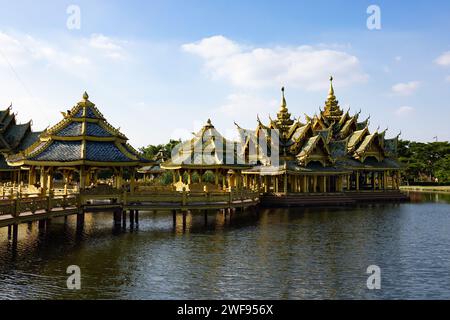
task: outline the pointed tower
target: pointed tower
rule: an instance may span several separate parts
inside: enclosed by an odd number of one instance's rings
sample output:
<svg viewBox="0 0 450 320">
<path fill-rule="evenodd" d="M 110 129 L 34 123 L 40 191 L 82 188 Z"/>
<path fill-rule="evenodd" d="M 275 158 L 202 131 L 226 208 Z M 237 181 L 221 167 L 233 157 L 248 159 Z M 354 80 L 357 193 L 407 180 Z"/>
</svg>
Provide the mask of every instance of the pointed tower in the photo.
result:
<svg viewBox="0 0 450 320">
<path fill-rule="evenodd" d="M 295 120 L 291 119 L 291 114 L 288 112 L 287 105 L 284 93 L 285 89 L 283 86 L 281 90 L 282 92 L 282 99 L 280 109 L 278 113 L 277 114 L 277 119 L 274 121 L 278 130 L 280 130 L 280 134 L 281 138 L 286 136 L 290 126 L 294 125 L 294 121 Z"/>
<path fill-rule="evenodd" d="M 324 111 L 321 112 L 322 117 L 329 121 L 330 123 L 333 122 L 339 122 L 343 114 L 343 112 L 340 108 L 339 103 L 335 96 L 334 92 L 333 83 L 333 78 L 331 75 L 330 80 L 330 87 L 327 99 L 325 103 Z"/>
<path fill-rule="evenodd" d="M 287 105 L 284 92 L 285 92 L 285 88 L 283 86 L 281 90 L 282 92 L 282 99 L 280 109 L 278 113 L 277 114 L 277 124 L 284 126 L 288 126 L 293 124 L 294 122 L 291 118 L 291 114 L 288 112 Z"/>
</svg>

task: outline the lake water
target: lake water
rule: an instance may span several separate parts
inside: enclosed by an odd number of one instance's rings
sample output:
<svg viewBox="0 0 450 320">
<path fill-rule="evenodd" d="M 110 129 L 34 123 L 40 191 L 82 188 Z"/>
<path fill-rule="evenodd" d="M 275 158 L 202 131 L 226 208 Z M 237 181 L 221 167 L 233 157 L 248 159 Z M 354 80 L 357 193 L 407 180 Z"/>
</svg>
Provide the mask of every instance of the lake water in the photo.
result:
<svg viewBox="0 0 450 320">
<path fill-rule="evenodd" d="M 363 205 L 357 207 L 323 208 L 261 209 L 257 212 L 237 213 L 231 219 L 215 212 L 209 213 L 207 226 L 202 215 L 187 216 L 187 227 L 184 233 L 179 216 L 177 226 L 173 228 L 171 214 L 162 212 L 141 212 L 139 229 L 114 232 L 112 225 L 112 213 L 86 215 L 84 230 L 77 230 L 75 218 L 53 220 L 46 230 L 39 230 L 37 224 L 20 226 L 17 249 L 7 239 L 7 228 L 0 229 L 0 299 L 57 299 L 76 298 L 111 299 L 361 299 L 450 299 L 450 195 L 412 193 L 412 203 Z M 367 268 L 370 264 L 381 267 L 381 290 L 367 290 Z M 81 290 L 68 290 L 66 268 L 70 265 L 78 265 L 81 269 Z"/>
</svg>

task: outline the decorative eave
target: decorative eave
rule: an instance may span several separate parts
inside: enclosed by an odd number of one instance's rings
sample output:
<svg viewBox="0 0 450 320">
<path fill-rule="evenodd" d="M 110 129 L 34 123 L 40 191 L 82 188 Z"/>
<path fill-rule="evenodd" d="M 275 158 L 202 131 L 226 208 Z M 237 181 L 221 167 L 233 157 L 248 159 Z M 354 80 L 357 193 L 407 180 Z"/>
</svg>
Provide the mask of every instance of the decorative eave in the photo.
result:
<svg viewBox="0 0 450 320">
<path fill-rule="evenodd" d="M 108 123 L 92 102 L 89 102 L 87 92 L 83 96 L 83 101 L 78 103 L 72 110 L 63 114 L 63 120 L 43 132 L 37 141 L 27 148 L 16 154 L 8 156 L 6 160 L 10 166 L 27 165 L 44 165 L 48 166 L 65 165 L 75 165 L 94 164 L 104 166 L 114 164 L 117 166 L 130 166 L 141 163 L 146 164 L 151 163 L 151 161 L 142 157 L 140 153 L 127 143 L 127 138 Z M 95 124 L 91 129 L 90 134 L 87 130 L 88 124 Z M 62 130 L 68 129 L 70 124 L 74 126 L 63 134 Z M 88 116 L 87 108 L 90 108 Z M 101 147 L 99 150 L 96 145 Z M 49 149 L 51 145 L 53 149 Z M 89 153 L 87 149 L 89 145 Z"/>
</svg>

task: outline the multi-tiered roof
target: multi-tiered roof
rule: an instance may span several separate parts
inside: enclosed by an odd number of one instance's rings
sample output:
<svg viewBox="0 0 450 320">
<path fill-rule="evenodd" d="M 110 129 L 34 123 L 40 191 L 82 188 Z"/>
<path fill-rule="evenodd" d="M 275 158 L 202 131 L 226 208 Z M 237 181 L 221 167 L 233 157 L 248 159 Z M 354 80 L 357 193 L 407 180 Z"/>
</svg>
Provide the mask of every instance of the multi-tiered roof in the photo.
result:
<svg viewBox="0 0 450 320">
<path fill-rule="evenodd" d="M 250 168 L 245 163 L 244 159 L 239 155 L 237 142 L 228 140 L 219 133 L 208 118 L 207 122 L 198 133 L 194 134 L 193 138 L 178 145 L 172 155 L 171 159 L 162 164 L 162 168 L 167 169 L 213 169 L 211 168 L 231 169 Z"/>
<path fill-rule="evenodd" d="M 391 139 L 384 138 L 386 131 L 369 133 L 369 118 L 363 121 L 359 121 L 360 112 L 351 116 L 348 111 L 344 112 L 340 107 L 333 88 L 333 80 L 331 76 L 329 93 L 324 108 L 319 114 L 312 117 L 305 115 L 305 122 L 292 119 L 288 111 L 283 87 L 282 92 L 282 100 L 280 109 L 275 120 L 270 119 L 270 123 L 266 126 L 258 119 L 258 124 L 255 131 L 243 129 L 238 126 L 244 147 L 244 156 L 256 166 L 251 170 L 256 171 L 263 169 L 274 173 L 290 171 L 300 172 L 317 171 L 344 172 L 355 169 L 397 169 L 401 167 L 397 160 L 397 150 L 398 136 Z M 278 139 L 279 164 L 271 163 L 270 153 L 275 152 L 269 148 L 261 147 L 261 135 L 266 144 L 270 146 L 270 137 Z M 249 154 L 250 144 L 256 145 L 257 152 L 256 157 Z"/>
<path fill-rule="evenodd" d="M 5 156 L 16 153 L 27 148 L 35 142 L 41 132 L 33 132 L 31 128 L 32 122 L 30 121 L 23 124 L 17 124 L 15 114 L 11 112 L 11 106 L 6 109 L 0 111 L 0 170 L 5 171 L 15 170 L 6 163 Z"/>
<path fill-rule="evenodd" d="M 127 142 L 127 137 L 108 123 L 104 117 L 93 103 L 89 99 L 88 93 L 84 93 L 82 100 L 69 111 L 62 113 L 64 118 L 54 126 L 44 131 L 36 142 L 19 153 L 7 157 L 8 163 L 15 166 L 22 165 L 65 166 L 90 165 L 99 166 L 135 166 L 147 161 L 132 147 Z"/>
</svg>

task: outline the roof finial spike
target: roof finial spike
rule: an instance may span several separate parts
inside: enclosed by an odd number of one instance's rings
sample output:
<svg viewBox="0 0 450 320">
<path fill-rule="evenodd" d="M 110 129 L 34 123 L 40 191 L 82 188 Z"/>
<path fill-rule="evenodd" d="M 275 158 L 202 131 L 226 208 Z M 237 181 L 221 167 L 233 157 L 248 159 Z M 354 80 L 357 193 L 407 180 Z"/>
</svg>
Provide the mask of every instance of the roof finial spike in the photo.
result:
<svg viewBox="0 0 450 320">
<path fill-rule="evenodd" d="M 334 79 L 333 76 L 330 76 L 329 81 L 330 79 L 330 83 L 329 96 L 333 96 L 334 95 L 333 80 Z"/>
<path fill-rule="evenodd" d="M 281 108 L 279 109 L 284 110 L 285 110 L 287 105 L 285 97 L 285 88 L 284 85 L 281 89 L 282 93 L 282 99 Z"/>
<path fill-rule="evenodd" d="M 83 99 L 86 100 L 90 99 L 89 98 L 89 96 L 87 92 L 85 91 L 83 95 Z"/>
</svg>

